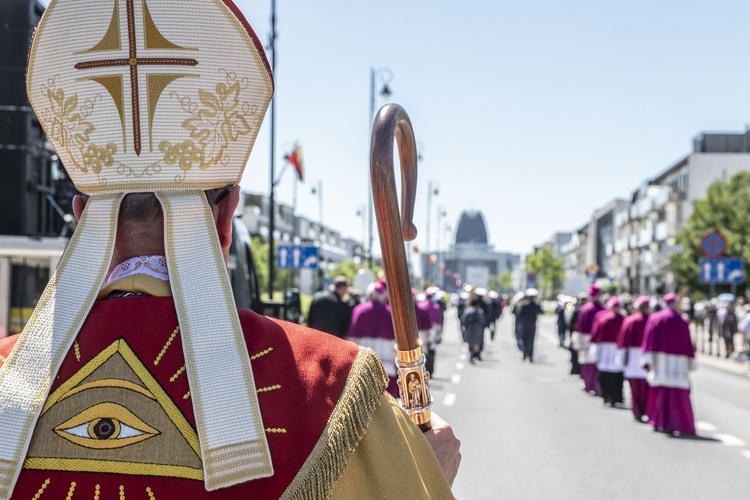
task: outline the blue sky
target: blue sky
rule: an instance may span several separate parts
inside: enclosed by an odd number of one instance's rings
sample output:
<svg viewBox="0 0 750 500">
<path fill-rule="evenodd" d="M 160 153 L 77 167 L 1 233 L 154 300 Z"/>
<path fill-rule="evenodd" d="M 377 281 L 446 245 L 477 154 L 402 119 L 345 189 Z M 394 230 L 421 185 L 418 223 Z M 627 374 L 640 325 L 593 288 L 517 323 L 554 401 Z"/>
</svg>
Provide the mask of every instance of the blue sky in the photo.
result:
<svg viewBox="0 0 750 500">
<path fill-rule="evenodd" d="M 701 131 L 740 131 L 750 119 L 748 47 L 750 2 L 719 0 L 710 3 L 687 0 L 608 2 L 588 0 L 473 1 L 451 2 L 440 0 L 319 1 L 278 0 L 277 137 L 277 172 L 284 152 L 298 139 L 304 147 L 307 181 L 299 187 L 299 212 L 311 218 L 318 218 L 318 200 L 309 190 L 320 179 L 323 183 L 324 222 L 350 237 L 361 238 L 363 228 L 356 209 L 366 202 L 369 141 L 369 68 L 388 67 L 393 73 L 391 100 L 404 106 L 410 115 L 423 153 L 415 219 L 421 233 L 416 241 L 424 249 L 428 180 L 440 184 L 440 195 L 433 199 L 431 248 L 436 247 L 436 207 L 443 205 L 453 230 L 461 210 L 475 209 L 484 211 L 491 241 L 497 249 L 525 253 L 557 231 L 575 229 L 612 198 L 628 196 L 638 185 L 690 152 L 693 137 Z M 255 192 L 268 192 L 269 128 L 267 116 L 243 180 L 242 187 Z M 270 23 L 270 1 L 236 0 L 262 39 L 267 42 Z M 292 203 L 292 171 L 285 173 L 277 192 L 281 202 Z"/>
<path fill-rule="evenodd" d="M 428 179 L 440 183 L 440 195 L 433 198 L 433 218 L 439 204 L 444 206 L 453 229 L 460 211 L 473 208 L 484 211 L 492 243 L 499 249 L 524 253 L 559 230 L 572 230 L 584 223 L 595 209 L 617 196 L 627 196 L 642 182 L 690 152 L 693 137 L 701 131 L 740 131 L 750 119 L 748 43 L 750 4 L 742 2 L 650 1 L 612 2 L 590 1 L 466 2 L 382 0 L 378 2 L 278 1 L 277 131 L 278 158 L 295 139 L 303 143 L 308 179 L 324 181 L 324 222 L 355 238 L 361 235 L 361 222 L 355 211 L 366 195 L 370 66 L 391 68 L 393 100 L 407 108 L 423 150 L 416 216 L 423 248 Z M 268 119 L 253 154 L 242 186 L 255 191 L 268 191 Z M 270 2 L 238 1 L 263 40 L 268 40 Z M 299 190 L 299 212 L 317 219 L 317 201 L 306 182 Z M 292 176 L 287 172 L 277 194 L 282 201 L 292 202 Z M 435 247 L 437 221 L 433 219 L 431 247 Z"/>
</svg>

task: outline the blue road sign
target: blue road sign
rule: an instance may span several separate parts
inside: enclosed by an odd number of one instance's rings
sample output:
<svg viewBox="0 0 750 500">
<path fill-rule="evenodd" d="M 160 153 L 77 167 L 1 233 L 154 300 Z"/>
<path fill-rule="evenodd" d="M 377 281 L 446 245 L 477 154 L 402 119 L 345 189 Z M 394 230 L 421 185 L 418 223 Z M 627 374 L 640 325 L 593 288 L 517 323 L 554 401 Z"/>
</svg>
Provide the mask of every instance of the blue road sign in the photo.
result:
<svg viewBox="0 0 750 500">
<path fill-rule="evenodd" d="M 277 253 L 278 255 L 278 269 L 316 269 L 318 266 L 318 247 L 310 245 L 279 245 Z"/>
<path fill-rule="evenodd" d="M 704 258 L 700 260 L 699 279 L 700 283 L 709 284 L 738 284 L 744 282 L 744 261 L 740 258 L 724 258 L 712 259 Z"/>
</svg>

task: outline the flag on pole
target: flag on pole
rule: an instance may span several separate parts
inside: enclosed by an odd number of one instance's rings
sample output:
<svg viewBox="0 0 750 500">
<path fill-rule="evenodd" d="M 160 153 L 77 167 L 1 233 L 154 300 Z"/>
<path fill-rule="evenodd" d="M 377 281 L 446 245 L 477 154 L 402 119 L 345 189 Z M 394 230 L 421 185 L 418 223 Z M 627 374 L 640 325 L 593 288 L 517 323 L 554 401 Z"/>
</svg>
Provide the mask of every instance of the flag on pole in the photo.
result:
<svg viewBox="0 0 750 500">
<path fill-rule="evenodd" d="M 292 153 L 287 156 L 287 160 L 294 168 L 297 173 L 299 181 L 304 181 L 303 158 L 301 146 L 295 145 Z"/>
</svg>

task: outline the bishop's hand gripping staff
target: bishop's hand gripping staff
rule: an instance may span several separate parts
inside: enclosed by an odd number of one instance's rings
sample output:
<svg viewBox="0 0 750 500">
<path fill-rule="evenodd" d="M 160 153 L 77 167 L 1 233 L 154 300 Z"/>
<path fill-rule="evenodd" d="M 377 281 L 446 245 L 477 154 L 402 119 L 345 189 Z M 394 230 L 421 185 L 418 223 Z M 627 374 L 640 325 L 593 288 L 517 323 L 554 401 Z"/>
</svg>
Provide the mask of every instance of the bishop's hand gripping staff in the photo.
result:
<svg viewBox="0 0 750 500">
<path fill-rule="evenodd" d="M 410 120 L 404 109 L 396 104 L 387 104 L 378 111 L 373 124 L 371 146 L 371 181 L 375 211 L 389 293 L 397 350 L 398 382 L 402 405 L 422 431 L 431 429 L 431 410 L 432 400 L 427 383 L 429 375 L 425 369 L 425 359 L 420 344 L 404 246 L 404 242 L 413 240 L 418 232 L 412 221 L 416 195 L 417 171 L 417 155 L 415 138 Z M 394 137 L 397 142 L 401 167 L 402 193 L 400 219 L 393 163 Z"/>
</svg>

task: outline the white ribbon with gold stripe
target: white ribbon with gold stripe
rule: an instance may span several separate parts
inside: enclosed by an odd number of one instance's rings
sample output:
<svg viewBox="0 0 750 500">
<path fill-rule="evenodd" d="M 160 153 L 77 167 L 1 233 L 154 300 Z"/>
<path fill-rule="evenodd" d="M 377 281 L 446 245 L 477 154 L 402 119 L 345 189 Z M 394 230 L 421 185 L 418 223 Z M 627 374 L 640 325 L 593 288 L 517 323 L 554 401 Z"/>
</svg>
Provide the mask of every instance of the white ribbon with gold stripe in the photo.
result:
<svg viewBox="0 0 750 500">
<path fill-rule="evenodd" d="M 188 378 L 203 462 L 205 488 L 210 491 L 274 474 L 260 411 L 254 379 L 219 242 L 214 220 L 203 191 L 185 193 L 156 193 L 164 212 L 166 254 L 171 286 L 179 321 Z"/>
<path fill-rule="evenodd" d="M 122 194 L 93 196 L 89 201 L 76 230 L 58 266 L 12 352 L 0 370 L 0 499 L 10 498 L 19 474 L 40 412 L 48 394 L 53 379 L 85 320 L 106 277 L 114 247 L 118 213 Z"/>
</svg>

